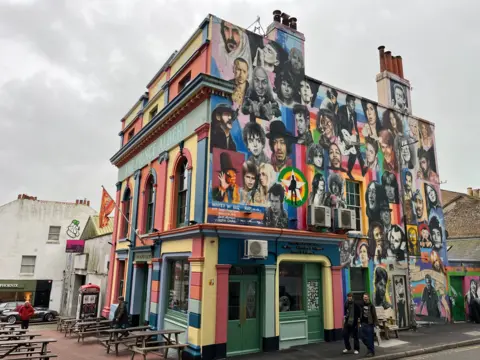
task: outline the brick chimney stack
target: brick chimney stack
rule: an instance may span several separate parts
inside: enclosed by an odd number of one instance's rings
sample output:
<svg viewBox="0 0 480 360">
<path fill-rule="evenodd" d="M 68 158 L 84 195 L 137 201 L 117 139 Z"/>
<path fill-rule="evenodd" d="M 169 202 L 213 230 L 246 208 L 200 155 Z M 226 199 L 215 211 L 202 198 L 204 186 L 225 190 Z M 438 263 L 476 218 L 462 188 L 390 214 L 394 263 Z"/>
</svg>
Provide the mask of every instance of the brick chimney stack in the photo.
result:
<svg viewBox="0 0 480 360">
<path fill-rule="evenodd" d="M 403 61 L 401 56 L 393 56 L 391 51 L 385 51 L 385 46 L 381 45 L 383 46 L 378 47 L 379 52 L 380 66 L 380 71 L 382 74 L 385 70 L 396 75 L 400 78 L 404 80 L 403 67 Z"/>
<path fill-rule="evenodd" d="M 17 198 L 19 200 L 24 200 L 22 199 L 31 200 L 37 200 L 37 197 L 26 195 L 28 194 L 19 194 Z"/>
<path fill-rule="evenodd" d="M 87 200 L 85 197 L 82 201 L 82 199 L 77 199 L 76 201 L 76 205 L 83 205 L 90 206 L 90 200 Z"/>
</svg>

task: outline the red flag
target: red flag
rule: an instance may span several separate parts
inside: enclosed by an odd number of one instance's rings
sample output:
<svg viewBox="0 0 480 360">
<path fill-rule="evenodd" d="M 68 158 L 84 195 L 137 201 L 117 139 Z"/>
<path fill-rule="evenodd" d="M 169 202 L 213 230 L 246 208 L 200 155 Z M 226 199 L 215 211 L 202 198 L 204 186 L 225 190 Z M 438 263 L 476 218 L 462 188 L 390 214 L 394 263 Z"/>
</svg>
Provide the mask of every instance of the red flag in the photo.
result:
<svg viewBox="0 0 480 360">
<path fill-rule="evenodd" d="M 115 206 L 115 202 L 114 201 L 105 189 L 103 187 L 102 192 L 102 196 L 99 215 L 99 228 L 102 228 L 108 225 L 109 220 L 108 216 L 113 210 Z"/>
</svg>

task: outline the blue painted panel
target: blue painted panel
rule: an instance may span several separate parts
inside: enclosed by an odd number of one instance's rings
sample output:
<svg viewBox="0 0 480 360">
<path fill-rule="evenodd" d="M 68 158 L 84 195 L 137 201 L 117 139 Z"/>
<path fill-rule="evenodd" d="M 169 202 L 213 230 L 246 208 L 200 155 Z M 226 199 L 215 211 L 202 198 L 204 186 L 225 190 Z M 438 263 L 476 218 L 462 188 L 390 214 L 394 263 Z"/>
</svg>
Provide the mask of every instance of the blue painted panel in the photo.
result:
<svg viewBox="0 0 480 360">
<path fill-rule="evenodd" d="M 206 22 L 202 30 L 202 43 L 205 43 L 208 39 L 208 32 L 209 24 L 210 23 Z"/>
<path fill-rule="evenodd" d="M 205 138 L 197 143 L 197 159 L 196 182 L 195 196 L 194 209 L 194 220 L 198 223 L 204 223 L 205 219 L 205 199 L 206 179 L 207 169 L 206 171 L 207 161 L 207 154 L 208 138 Z"/>
<path fill-rule="evenodd" d="M 160 270 L 153 270 L 152 273 L 152 280 L 156 280 L 159 281 L 160 279 Z"/>
<path fill-rule="evenodd" d="M 157 327 L 157 314 L 151 312 L 149 315 L 149 325 L 154 328 L 156 329 Z"/>
<path fill-rule="evenodd" d="M 189 326 L 191 326 L 195 328 L 200 329 L 201 319 L 201 315 L 193 312 L 189 312 Z"/>
<path fill-rule="evenodd" d="M 271 265 L 276 264 L 276 255 L 296 253 L 322 255 L 327 256 L 330 260 L 333 266 L 338 266 L 340 263 L 340 257 L 338 245 L 328 244 L 323 244 L 321 241 L 313 240 L 306 244 L 300 243 L 294 240 L 292 242 L 268 240 L 268 258 L 264 260 L 260 259 L 243 259 L 244 255 L 244 239 L 237 239 L 221 238 L 219 243 L 218 258 L 218 264 L 252 265 L 258 264 L 265 265 Z M 315 244 L 314 247 L 310 245 Z"/>
</svg>

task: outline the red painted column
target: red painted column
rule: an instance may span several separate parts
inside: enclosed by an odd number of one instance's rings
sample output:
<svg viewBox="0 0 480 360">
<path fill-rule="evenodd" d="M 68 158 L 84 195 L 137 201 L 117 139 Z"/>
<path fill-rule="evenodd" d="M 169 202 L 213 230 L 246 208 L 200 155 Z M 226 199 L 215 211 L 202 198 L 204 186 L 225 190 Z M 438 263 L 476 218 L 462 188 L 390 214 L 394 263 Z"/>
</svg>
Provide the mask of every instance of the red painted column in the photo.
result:
<svg viewBox="0 0 480 360">
<path fill-rule="evenodd" d="M 157 174 L 158 176 L 158 181 L 156 191 L 156 204 L 155 215 L 154 228 L 158 229 L 160 232 L 164 232 L 166 210 L 165 212 L 167 181 L 168 162 L 169 160 L 167 151 L 160 153 L 159 160 L 159 165 Z"/>
<path fill-rule="evenodd" d="M 229 277 L 229 271 L 232 265 L 216 265 L 217 273 L 217 299 L 216 297 L 217 305 L 216 323 L 215 338 L 215 344 L 222 344 L 227 342 L 227 335 L 228 313 L 228 299 Z"/>
<path fill-rule="evenodd" d="M 102 316 L 109 318 L 108 317 L 110 309 L 112 289 L 113 283 L 113 276 L 116 266 L 115 256 L 116 244 L 118 233 L 117 229 L 118 229 L 119 212 L 117 207 L 115 208 L 114 223 L 112 237 L 112 243 L 110 253 L 110 258 L 109 263 L 110 263 L 108 275 L 107 289 L 104 307 L 102 310 Z M 116 184 L 117 188 L 116 195 L 116 202 L 117 206 L 120 206 L 120 202 L 121 194 L 120 195 L 121 188 L 121 184 L 120 182 Z"/>
<path fill-rule="evenodd" d="M 344 306 L 343 295 L 343 286 L 341 286 L 342 282 L 342 268 L 339 266 L 332 266 L 332 284 L 341 284 L 338 286 L 333 286 L 333 295 L 334 317 L 334 329 L 342 329 L 343 327 Z"/>
</svg>

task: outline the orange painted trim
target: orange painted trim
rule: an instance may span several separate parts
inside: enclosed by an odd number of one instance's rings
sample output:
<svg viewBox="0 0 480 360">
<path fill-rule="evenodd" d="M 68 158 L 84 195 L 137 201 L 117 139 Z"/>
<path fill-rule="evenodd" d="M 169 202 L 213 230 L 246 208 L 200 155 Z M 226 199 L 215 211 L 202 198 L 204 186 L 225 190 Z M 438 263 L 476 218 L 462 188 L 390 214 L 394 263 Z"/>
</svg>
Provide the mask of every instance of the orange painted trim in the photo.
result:
<svg viewBox="0 0 480 360">
<path fill-rule="evenodd" d="M 156 302 L 154 303 L 158 303 L 159 297 L 159 291 L 154 291 L 152 290 L 150 294 L 151 295 L 150 297 L 151 301 Z"/>
<path fill-rule="evenodd" d="M 191 280 L 190 284 L 194 286 L 202 286 L 202 274 L 204 273 L 198 272 L 192 272 L 191 275 Z"/>
<path fill-rule="evenodd" d="M 190 263 L 193 262 L 204 262 L 204 257 L 189 257 L 188 260 Z"/>
<path fill-rule="evenodd" d="M 153 264 L 153 262 L 156 262 L 161 263 L 162 262 L 162 258 L 154 258 L 151 260 Z"/>
<path fill-rule="evenodd" d="M 156 280 L 152 281 L 151 286 L 151 290 L 154 291 L 158 292 L 159 291 L 159 287 L 160 287 L 159 281 L 154 281 Z"/>
<path fill-rule="evenodd" d="M 192 257 L 203 257 L 204 253 L 204 237 L 202 236 L 198 237 L 196 237 L 193 239 L 192 246 Z"/>
<path fill-rule="evenodd" d="M 191 299 L 200 300 L 202 299 L 202 288 L 201 286 L 191 285 L 190 288 L 190 296 L 189 296 Z"/>
<path fill-rule="evenodd" d="M 209 123 L 205 123 L 201 125 L 200 125 L 195 131 L 197 135 L 197 142 L 199 142 L 209 136 L 210 129 L 210 125 Z"/>
</svg>

